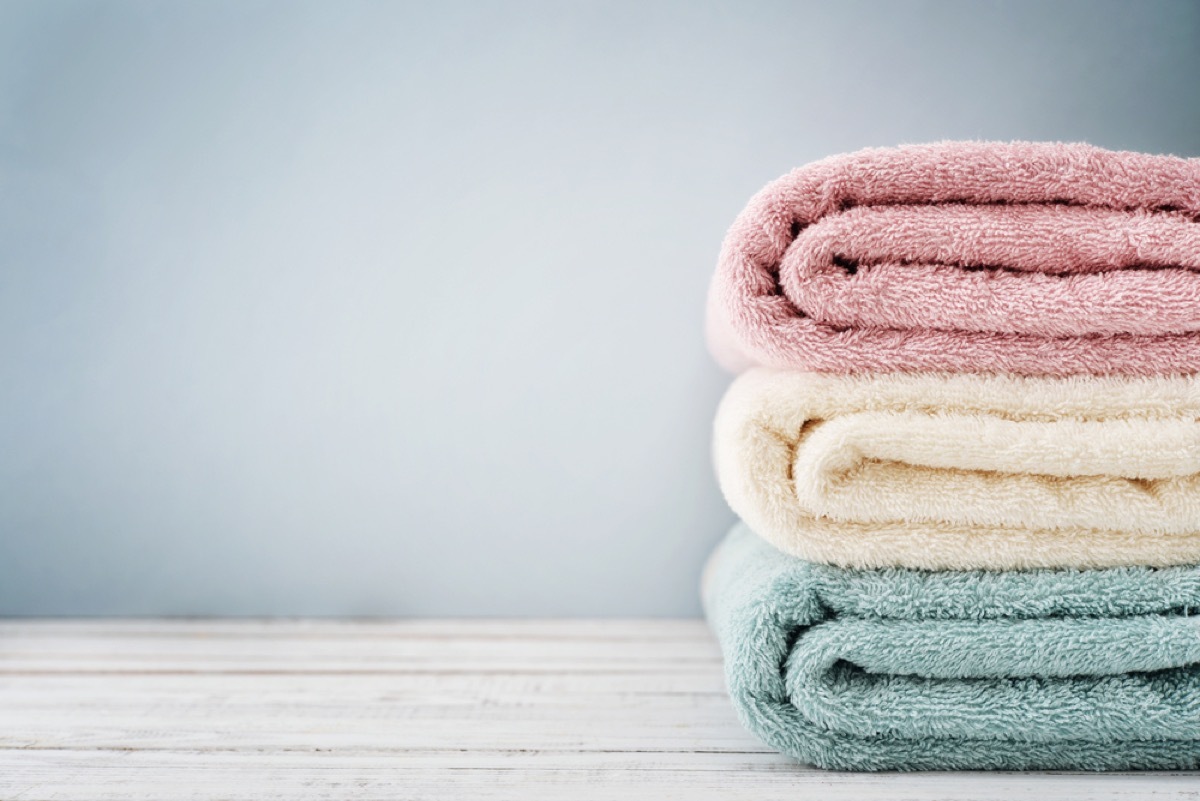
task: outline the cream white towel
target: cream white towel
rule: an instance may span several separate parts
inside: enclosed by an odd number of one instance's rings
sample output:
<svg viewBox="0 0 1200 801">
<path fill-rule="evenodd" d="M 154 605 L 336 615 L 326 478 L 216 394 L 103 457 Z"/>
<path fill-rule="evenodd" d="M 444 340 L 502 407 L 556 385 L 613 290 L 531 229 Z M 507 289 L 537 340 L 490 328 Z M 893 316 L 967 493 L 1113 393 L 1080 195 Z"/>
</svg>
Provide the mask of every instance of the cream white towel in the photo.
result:
<svg viewBox="0 0 1200 801">
<path fill-rule="evenodd" d="M 1200 382 L 1191 377 L 1093 377 L 1047 378 L 960 374 L 878 374 L 865 377 L 755 369 L 736 379 L 720 406 L 715 425 L 715 456 L 720 483 L 730 505 L 754 530 L 778 548 L 808 560 L 852 567 L 900 566 L 933 569 L 1006 569 L 1200 563 Z"/>
</svg>

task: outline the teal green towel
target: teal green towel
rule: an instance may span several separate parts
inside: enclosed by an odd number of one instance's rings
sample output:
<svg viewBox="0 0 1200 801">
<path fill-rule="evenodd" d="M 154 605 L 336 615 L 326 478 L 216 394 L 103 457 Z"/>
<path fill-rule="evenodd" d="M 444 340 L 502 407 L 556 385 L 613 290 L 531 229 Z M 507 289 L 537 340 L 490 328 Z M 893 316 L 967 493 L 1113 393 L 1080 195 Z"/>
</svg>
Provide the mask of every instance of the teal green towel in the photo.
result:
<svg viewBox="0 0 1200 801">
<path fill-rule="evenodd" d="M 705 606 L 724 655 L 729 692 L 745 726 L 768 745 L 807 763 L 843 770 L 1081 769 L 1200 769 L 1200 567 L 1009 572 L 933 572 L 901 569 L 855 570 L 808 563 L 778 552 L 739 524 L 715 552 L 705 573 Z"/>
</svg>

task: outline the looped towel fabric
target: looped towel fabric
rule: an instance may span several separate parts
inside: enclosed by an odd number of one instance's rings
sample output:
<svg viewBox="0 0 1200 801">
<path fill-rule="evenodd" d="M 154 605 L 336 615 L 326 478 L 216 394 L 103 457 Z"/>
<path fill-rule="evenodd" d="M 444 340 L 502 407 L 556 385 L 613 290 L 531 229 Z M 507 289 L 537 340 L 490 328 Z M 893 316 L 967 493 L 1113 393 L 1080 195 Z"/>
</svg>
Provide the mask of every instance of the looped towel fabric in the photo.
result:
<svg viewBox="0 0 1200 801">
<path fill-rule="evenodd" d="M 1193 373 L 1200 370 L 1200 160 L 1110 151 L 1083 144 L 946 142 L 861 151 L 814 162 L 769 184 L 753 198 L 728 232 L 709 296 L 708 325 L 710 348 L 721 363 L 735 372 L 756 365 L 845 374 L 870 370 L 1002 372 L 1030 375 Z"/>
<path fill-rule="evenodd" d="M 745 726 L 768 745 L 805 762 L 834 770 L 1200 769 L 1200 567 L 1010 572 L 934 572 L 898 569 L 852 570 L 813 564 L 780 554 L 739 524 L 711 557 L 704 580 L 705 609 L 723 652 L 730 695 Z"/>
<path fill-rule="evenodd" d="M 731 507 L 755 532 L 785 552 L 811 561 L 858 568 L 899 567 L 952 570 L 1063 567 L 1089 568 L 1200 563 L 1200 378 L 1179 376 L 1062 378 L 924 373 L 888 373 L 865 376 L 806 373 L 754 368 L 736 379 L 719 406 L 714 427 L 714 453 L 720 486 Z"/>
</svg>

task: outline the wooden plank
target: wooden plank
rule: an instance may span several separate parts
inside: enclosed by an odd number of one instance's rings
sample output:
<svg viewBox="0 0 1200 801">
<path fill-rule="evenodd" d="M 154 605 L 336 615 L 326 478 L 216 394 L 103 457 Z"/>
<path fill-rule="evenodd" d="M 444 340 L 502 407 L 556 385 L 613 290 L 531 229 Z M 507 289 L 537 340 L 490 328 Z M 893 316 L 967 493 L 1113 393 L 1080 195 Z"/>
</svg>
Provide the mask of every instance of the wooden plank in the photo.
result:
<svg viewBox="0 0 1200 801">
<path fill-rule="evenodd" d="M 634 699 L 702 695 L 725 699 L 725 681 L 720 670 L 689 668 L 670 673 L 651 671 L 590 675 L 567 672 L 547 675 L 490 672 L 434 674 L 426 673 L 354 676 L 298 673 L 260 674 L 112 674 L 72 673 L 20 676 L 0 676 L 0 709 L 28 703 L 88 703 L 92 701 L 135 704 L 146 702 L 195 701 L 220 697 L 225 704 L 278 700 L 287 703 L 337 697 L 349 703 L 373 703 L 383 700 L 407 700 L 417 704 L 460 703 L 479 705 L 556 703 L 572 699 L 608 704 L 614 697 Z"/>
<path fill-rule="evenodd" d="M 564 672 L 609 673 L 677 670 L 688 665 L 707 667 L 720 665 L 719 651 L 698 621 L 647 624 L 594 621 L 578 629 L 561 622 L 498 622 L 490 625 L 457 621 L 435 626 L 428 623 L 348 623 L 354 635 L 332 622 L 236 623 L 124 621 L 89 624 L 73 621 L 53 622 L 44 626 L 10 621 L 0 625 L 0 674 L 211 672 L 215 673 L 296 672 L 341 674 L 422 673 L 440 674 L 469 672 L 558 674 Z M 673 637 L 662 633 L 676 628 Z"/>
<path fill-rule="evenodd" d="M 362 676 L 288 675 L 81 675 L 0 677 L 0 709 L 5 710 L 5 725 L 0 728 L 0 745 L 53 744 L 61 746 L 154 747 L 164 737 L 193 749 L 232 742 L 251 748 L 326 748 L 352 743 L 362 748 L 488 747 L 559 748 L 566 742 L 573 747 L 663 749 L 704 746 L 711 750 L 762 749 L 741 728 L 725 695 L 719 671 L 663 673 L 535 676 L 502 674 Z"/>
<path fill-rule="evenodd" d="M 177 636 L 197 638 L 291 638 L 296 637 L 354 639 L 409 637 L 432 639 L 472 640 L 491 639 L 574 639 L 592 642 L 603 640 L 710 640 L 705 621 L 694 619 L 390 619 L 184 618 L 60 618 L 38 619 L 0 618 L 0 642 L 14 637 L 47 638 L 67 636 L 95 639 L 107 637 L 152 637 Z"/>
<path fill-rule="evenodd" d="M 598 801 L 636 799 L 723 799 L 857 801 L 1013 801 L 1018 798 L 1045 801 L 1196 799 L 1200 793 L 1195 776 L 1183 774 L 1119 775 L 1067 774 L 846 774 L 809 770 L 757 755 L 747 758 L 694 754 L 663 761 L 632 761 L 625 755 L 576 755 L 515 753 L 482 761 L 476 754 L 444 754 L 439 762 L 424 754 L 413 757 L 335 753 L 219 753 L 73 750 L 69 751 L 0 751 L 0 789 L 21 801 L 175 801 L 222 798 L 264 801 L 305 799 L 439 801 L 456 798 L 487 799 L 547 799 L 586 798 Z"/>
</svg>

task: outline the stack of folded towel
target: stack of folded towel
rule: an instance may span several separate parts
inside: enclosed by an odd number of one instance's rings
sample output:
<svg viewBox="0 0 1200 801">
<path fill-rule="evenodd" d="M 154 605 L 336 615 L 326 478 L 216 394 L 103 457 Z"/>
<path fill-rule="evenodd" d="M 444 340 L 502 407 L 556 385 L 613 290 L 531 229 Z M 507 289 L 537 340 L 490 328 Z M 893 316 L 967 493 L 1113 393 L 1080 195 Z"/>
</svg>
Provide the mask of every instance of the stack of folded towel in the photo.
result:
<svg viewBox="0 0 1200 801">
<path fill-rule="evenodd" d="M 718 548 L 705 570 L 704 605 L 724 652 L 729 690 L 744 724 L 769 745 L 804 761 L 842 770 L 1200 768 L 1200 377 L 1200 160 L 1107 151 L 1080 144 L 943 143 L 857 152 L 808 165 L 772 183 L 753 199 L 728 233 L 710 297 L 709 342 L 719 362 L 740 373 L 717 411 L 714 448 L 721 488 L 742 521 Z"/>
</svg>

